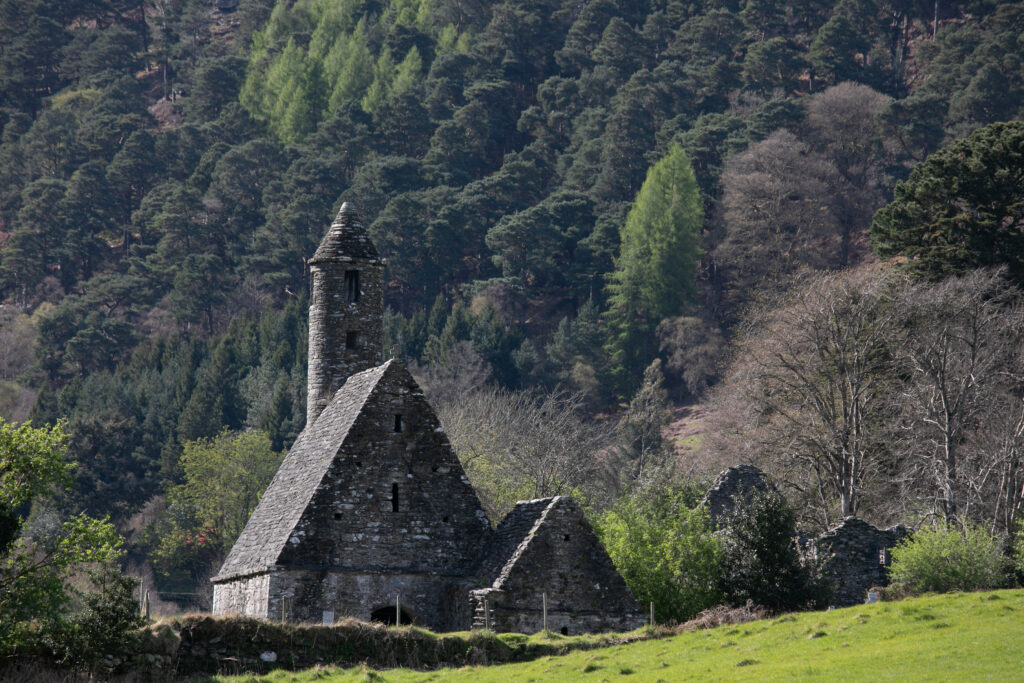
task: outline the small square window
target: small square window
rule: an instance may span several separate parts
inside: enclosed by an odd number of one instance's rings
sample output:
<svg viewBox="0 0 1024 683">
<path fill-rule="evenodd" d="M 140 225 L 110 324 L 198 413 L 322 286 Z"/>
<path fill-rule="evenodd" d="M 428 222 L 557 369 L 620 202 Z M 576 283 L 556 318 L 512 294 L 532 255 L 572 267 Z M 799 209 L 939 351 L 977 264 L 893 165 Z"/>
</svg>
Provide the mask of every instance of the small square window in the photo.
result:
<svg viewBox="0 0 1024 683">
<path fill-rule="evenodd" d="M 350 331 L 346 333 L 346 339 L 345 341 L 346 349 L 351 350 L 357 349 L 359 346 L 359 333 L 355 331 Z"/>
<path fill-rule="evenodd" d="M 403 423 L 401 414 L 395 414 L 394 419 L 394 432 L 399 433 L 403 431 Z"/>
</svg>

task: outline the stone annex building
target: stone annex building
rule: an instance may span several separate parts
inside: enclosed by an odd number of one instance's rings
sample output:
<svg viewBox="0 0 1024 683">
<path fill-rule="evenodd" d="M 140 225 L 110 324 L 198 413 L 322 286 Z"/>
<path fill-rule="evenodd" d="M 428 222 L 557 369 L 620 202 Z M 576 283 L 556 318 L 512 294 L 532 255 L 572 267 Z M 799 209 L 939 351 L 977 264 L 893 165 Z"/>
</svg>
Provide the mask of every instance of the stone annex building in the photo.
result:
<svg viewBox="0 0 1024 683">
<path fill-rule="evenodd" d="M 312 280 L 309 331 L 307 421 L 214 581 L 213 614 L 240 614 L 263 618 L 326 623 L 345 616 L 389 622 L 416 623 L 441 632 L 488 624 L 496 631 L 534 632 L 542 628 L 543 594 L 547 596 L 548 628 L 565 633 L 632 629 L 644 624 L 644 614 L 578 507 L 568 496 L 521 502 L 493 529 L 435 414 L 412 376 L 398 359 L 382 362 L 383 262 L 350 204 L 344 204 L 309 264 Z"/>
</svg>

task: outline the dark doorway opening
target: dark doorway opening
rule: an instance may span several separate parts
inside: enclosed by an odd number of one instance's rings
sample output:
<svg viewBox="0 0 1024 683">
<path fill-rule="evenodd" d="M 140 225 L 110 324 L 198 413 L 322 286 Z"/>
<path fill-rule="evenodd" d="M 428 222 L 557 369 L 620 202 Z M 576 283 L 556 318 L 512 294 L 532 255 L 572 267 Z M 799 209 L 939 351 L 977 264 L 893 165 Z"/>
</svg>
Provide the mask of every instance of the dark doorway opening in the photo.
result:
<svg viewBox="0 0 1024 683">
<path fill-rule="evenodd" d="M 393 604 L 389 606 L 381 607 L 372 611 L 370 621 L 381 623 L 391 626 L 396 624 L 396 608 Z M 413 617 L 405 609 L 401 609 L 401 625 L 409 625 L 414 623 Z"/>
</svg>

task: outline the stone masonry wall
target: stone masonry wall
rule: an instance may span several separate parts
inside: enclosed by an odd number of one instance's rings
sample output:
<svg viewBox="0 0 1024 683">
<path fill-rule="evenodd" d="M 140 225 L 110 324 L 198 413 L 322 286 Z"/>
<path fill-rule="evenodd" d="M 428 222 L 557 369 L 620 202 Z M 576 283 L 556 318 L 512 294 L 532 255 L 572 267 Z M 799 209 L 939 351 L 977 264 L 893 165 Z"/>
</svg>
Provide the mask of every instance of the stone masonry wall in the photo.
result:
<svg viewBox="0 0 1024 683">
<path fill-rule="evenodd" d="M 721 515 L 732 510 L 736 504 L 756 491 L 774 490 L 774 486 L 769 481 L 763 471 L 753 465 L 742 465 L 726 469 L 720 474 L 706 495 L 702 503 L 705 507 L 712 522 L 716 522 Z"/>
<path fill-rule="evenodd" d="M 214 585 L 213 598 L 213 613 L 220 615 L 241 615 L 259 618 L 264 618 L 268 617 L 267 606 L 270 593 L 271 576 L 267 573 L 238 579 Z"/>
<path fill-rule="evenodd" d="M 318 624 L 323 622 L 324 612 L 329 610 L 335 621 L 348 617 L 370 622 L 375 611 L 386 610 L 392 614 L 398 597 L 404 619 L 409 618 L 413 623 L 438 631 L 452 630 L 451 622 L 453 617 L 448 597 L 453 578 L 445 575 L 425 573 L 378 573 L 329 570 L 323 571 L 301 570 L 289 570 L 278 573 L 274 592 L 270 597 L 268 610 L 270 619 L 281 619 L 282 610 L 287 621 Z"/>
<path fill-rule="evenodd" d="M 440 425 L 414 380 L 398 361 L 391 361 L 360 413 L 277 561 L 282 568 L 309 571 L 296 580 L 295 607 L 317 617 L 323 609 L 331 609 L 319 596 L 330 595 L 334 605 L 345 591 L 351 591 L 355 601 L 344 605 L 347 614 L 366 619 L 372 609 L 394 603 L 395 592 L 408 592 L 422 624 L 445 629 L 449 617 L 441 599 L 447 584 L 467 574 L 490 534 L 489 522 Z M 325 582 L 321 592 L 312 586 L 319 581 Z"/>
<path fill-rule="evenodd" d="M 875 586 L 886 586 L 889 582 L 887 568 L 889 564 L 889 550 L 907 536 L 909 532 L 904 526 L 898 526 L 883 530 L 854 517 L 846 517 L 842 523 L 818 537 L 811 544 L 813 554 L 824 562 L 824 572 L 832 579 L 835 592 L 833 604 L 837 606 L 849 606 L 864 603 L 868 589 Z"/>
</svg>

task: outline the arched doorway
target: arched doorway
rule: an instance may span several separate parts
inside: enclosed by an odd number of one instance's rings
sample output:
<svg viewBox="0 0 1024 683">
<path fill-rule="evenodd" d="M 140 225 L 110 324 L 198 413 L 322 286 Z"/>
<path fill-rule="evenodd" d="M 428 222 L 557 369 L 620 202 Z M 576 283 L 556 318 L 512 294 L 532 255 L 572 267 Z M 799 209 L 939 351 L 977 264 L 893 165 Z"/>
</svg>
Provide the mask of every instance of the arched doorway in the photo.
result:
<svg viewBox="0 0 1024 683">
<path fill-rule="evenodd" d="M 391 626 L 396 624 L 396 609 L 395 605 L 390 605 L 377 608 L 371 612 L 370 621 L 381 623 Z M 401 625 L 409 625 L 415 623 L 415 619 L 406 609 L 402 608 L 400 613 L 401 617 Z"/>
</svg>

